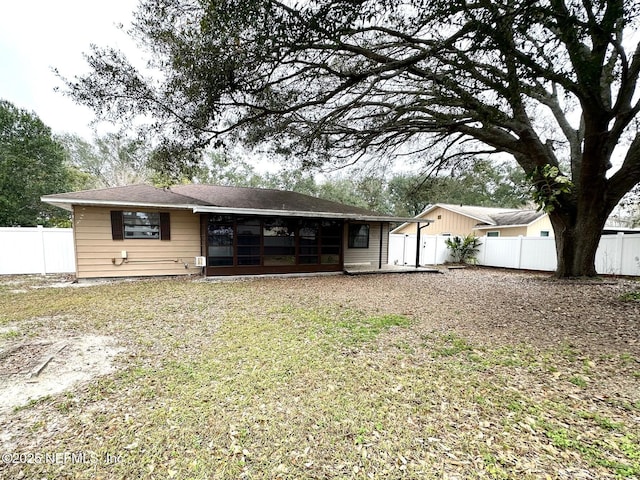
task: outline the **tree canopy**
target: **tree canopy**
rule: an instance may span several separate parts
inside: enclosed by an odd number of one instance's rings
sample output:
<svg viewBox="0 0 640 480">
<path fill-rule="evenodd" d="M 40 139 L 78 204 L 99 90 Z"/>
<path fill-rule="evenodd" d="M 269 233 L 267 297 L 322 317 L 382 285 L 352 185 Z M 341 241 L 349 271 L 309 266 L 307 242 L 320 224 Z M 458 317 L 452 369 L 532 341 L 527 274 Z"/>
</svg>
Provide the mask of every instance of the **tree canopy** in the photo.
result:
<svg viewBox="0 0 640 480">
<path fill-rule="evenodd" d="M 61 192 L 70 189 L 77 176 L 66 166 L 63 146 L 52 137 L 51 131 L 35 114 L 19 108 L 7 101 L 0 99 L 0 226 L 26 226 L 69 224 L 69 215 L 61 209 L 44 204 L 39 200 L 42 195 Z"/>
<path fill-rule="evenodd" d="M 96 48 L 87 58 L 93 72 L 68 82 L 70 94 L 105 117 L 120 118 L 134 114 L 153 118 L 163 140 L 160 150 L 172 168 L 181 168 L 179 159 L 230 132 L 247 143 L 267 142 L 275 151 L 302 155 L 307 165 L 332 161 L 351 163 L 363 156 L 420 153 L 432 164 L 446 162 L 467 153 L 508 154 L 522 167 L 537 190 L 537 198 L 550 214 L 556 237 L 559 276 L 595 275 L 594 255 L 605 219 L 627 191 L 640 181 L 640 135 L 636 124 L 640 105 L 636 89 L 640 70 L 640 47 L 631 36 L 638 23 L 640 0 L 512 0 L 471 2 L 464 0 L 314 0 L 295 2 L 268 0 L 142 0 L 131 33 L 150 51 L 149 68 L 156 73 L 141 73 L 116 50 Z M 620 167 L 611 174 L 612 156 L 619 157 Z"/>
<path fill-rule="evenodd" d="M 66 134 L 59 139 L 65 150 L 69 164 L 90 176 L 88 188 L 101 188 L 128 185 L 147 182 L 151 180 L 153 172 L 150 162 L 151 146 L 143 139 L 136 139 L 128 137 L 124 132 L 113 132 L 100 135 L 94 132 L 92 141 L 88 141 L 78 135 Z"/>
</svg>

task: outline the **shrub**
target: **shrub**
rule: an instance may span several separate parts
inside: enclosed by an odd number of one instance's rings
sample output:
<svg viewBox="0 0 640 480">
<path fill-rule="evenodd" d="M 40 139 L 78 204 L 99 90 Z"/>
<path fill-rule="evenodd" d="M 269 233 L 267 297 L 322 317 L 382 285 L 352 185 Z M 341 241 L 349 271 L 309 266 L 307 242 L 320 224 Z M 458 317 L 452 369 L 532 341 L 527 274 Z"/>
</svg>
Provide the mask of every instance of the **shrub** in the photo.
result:
<svg viewBox="0 0 640 480">
<path fill-rule="evenodd" d="M 446 240 L 446 244 L 455 262 L 464 263 L 475 263 L 477 257 L 475 257 L 479 250 L 481 243 L 477 237 L 472 234 L 470 234 L 464 237 L 455 236 Z"/>
</svg>

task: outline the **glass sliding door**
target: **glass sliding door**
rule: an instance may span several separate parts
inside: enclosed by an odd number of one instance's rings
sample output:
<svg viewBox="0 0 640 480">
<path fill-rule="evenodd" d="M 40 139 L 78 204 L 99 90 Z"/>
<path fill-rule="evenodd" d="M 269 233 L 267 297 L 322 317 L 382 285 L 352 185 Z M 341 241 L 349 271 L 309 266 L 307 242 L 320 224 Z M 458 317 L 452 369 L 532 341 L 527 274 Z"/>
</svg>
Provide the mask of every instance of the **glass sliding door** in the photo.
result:
<svg viewBox="0 0 640 480">
<path fill-rule="evenodd" d="M 254 217 L 239 217 L 237 220 L 237 264 L 241 266 L 244 265 L 261 265 L 261 243 L 261 219 Z"/>
<path fill-rule="evenodd" d="M 339 264 L 341 259 L 341 249 L 343 225 L 342 221 L 334 220 L 323 220 L 321 223 L 321 240 L 320 244 L 321 254 L 321 264 Z"/>
<path fill-rule="evenodd" d="M 327 271 L 339 271 L 342 264 L 342 247 L 344 224 L 342 220 L 330 220 L 307 218 L 244 216 L 209 214 L 205 223 L 206 229 L 207 275 L 249 274 Z"/>
<path fill-rule="evenodd" d="M 220 215 L 211 216 L 209 218 L 207 228 L 207 240 L 208 244 L 207 253 L 207 265 L 212 266 L 230 266 L 234 265 L 234 224 L 232 216 Z"/>
<path fill-rule="evenodd" d="M 299 221 L 299 244 L 298 263 L 307 265 L 310 264 L 317 264 L 319 263 L 318 259 L 320 234 L 320 222 L 315 220 L 310 220 L 304 219 Z"/>
<path fill-rule="evenodd" d="M 296 221 L 282 218 L 274 218 L 270 219 L 265 219 L 263 225 L 263 242 L 264 246 L 263 257 L 263 265 L 268 266 L 290 266 L 296 264 Z"/>
</svg>

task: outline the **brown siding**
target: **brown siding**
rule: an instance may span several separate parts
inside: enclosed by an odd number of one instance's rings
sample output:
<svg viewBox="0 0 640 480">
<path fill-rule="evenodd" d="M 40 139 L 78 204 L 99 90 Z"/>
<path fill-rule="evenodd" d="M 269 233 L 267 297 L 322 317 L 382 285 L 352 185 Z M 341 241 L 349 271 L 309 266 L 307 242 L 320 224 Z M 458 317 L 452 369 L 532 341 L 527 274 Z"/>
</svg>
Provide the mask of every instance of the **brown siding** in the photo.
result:
<svg viewBox="0 0 640 480">
<path fill-rule="evenodd" d="M 127 239 L 113 241 L 112 236 L 111 217 L 110 208 L 74 206 L 74 233 L 76 252 L 77 278 L 87 278 L 191 274 L 200 272 L 200 268 L 194 267 L 194 257 L 201 254 L 200 235 L 200 221 L 199 216 L 188 211 L 180 210 L 170 210 L 171 240 L 149 239 Z M 122 261 L 121 254 L 123 250 L 127 252 L 127 261 L 120 265 Z M 159 211 L 152 209 L 144 209 L 148 211 Z"/>
<path fill-rule="evenodd" d="M 381 231 L 379 222 L 369 223 L 370 227 L 369 238 L 369 248 L 365 249 L 361 248 L 348 248 L 348 224 L 345 224 L 343 247 L 344 255 L 344 262 L 345 266 L 360 264 L 370 265 L 374 268 L 378 267 L 379 260 L 380 240 Z M 382 265 L 386 264 L 388 260 L 388 233 L 389 231 L 387 223 L 383 223 L 382 234 L 383 245 L 382 252 Z"/>
</svg>

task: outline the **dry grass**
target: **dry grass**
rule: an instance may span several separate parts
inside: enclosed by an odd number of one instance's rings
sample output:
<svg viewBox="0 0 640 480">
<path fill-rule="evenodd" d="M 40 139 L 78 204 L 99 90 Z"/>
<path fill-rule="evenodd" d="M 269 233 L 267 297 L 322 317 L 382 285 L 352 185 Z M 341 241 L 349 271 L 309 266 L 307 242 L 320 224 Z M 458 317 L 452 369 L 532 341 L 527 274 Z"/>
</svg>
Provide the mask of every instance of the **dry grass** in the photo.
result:
<svg viewBox="0 0 640 480">
<path fill-rule="evenodd" d="M 13 453 L 82 452 L 90 463 L 22 464 L 0 466 L 1 478 L 245 478 L 249 479 L 486 478 L 640 478 L 640 309 L 637 301 L 623 299 L 638 289 L 636 283 L 620 280 L 597 283 L 565 283 L 530 274 L 468 269 L 440 275 L 428 274 L 257 280 L 230 283 L 172 280 L 117 283 L 74 289 L 0 287 L 0 323 L 13 333 L 0 343 L 56 335 L 112 335 L 127 351 L 118 360 L 118 373 L 89 382 L 61 395 L 30 403 L 0 419 L 5 430 L 13 433 L 3 449 Z"/>
</svg>

